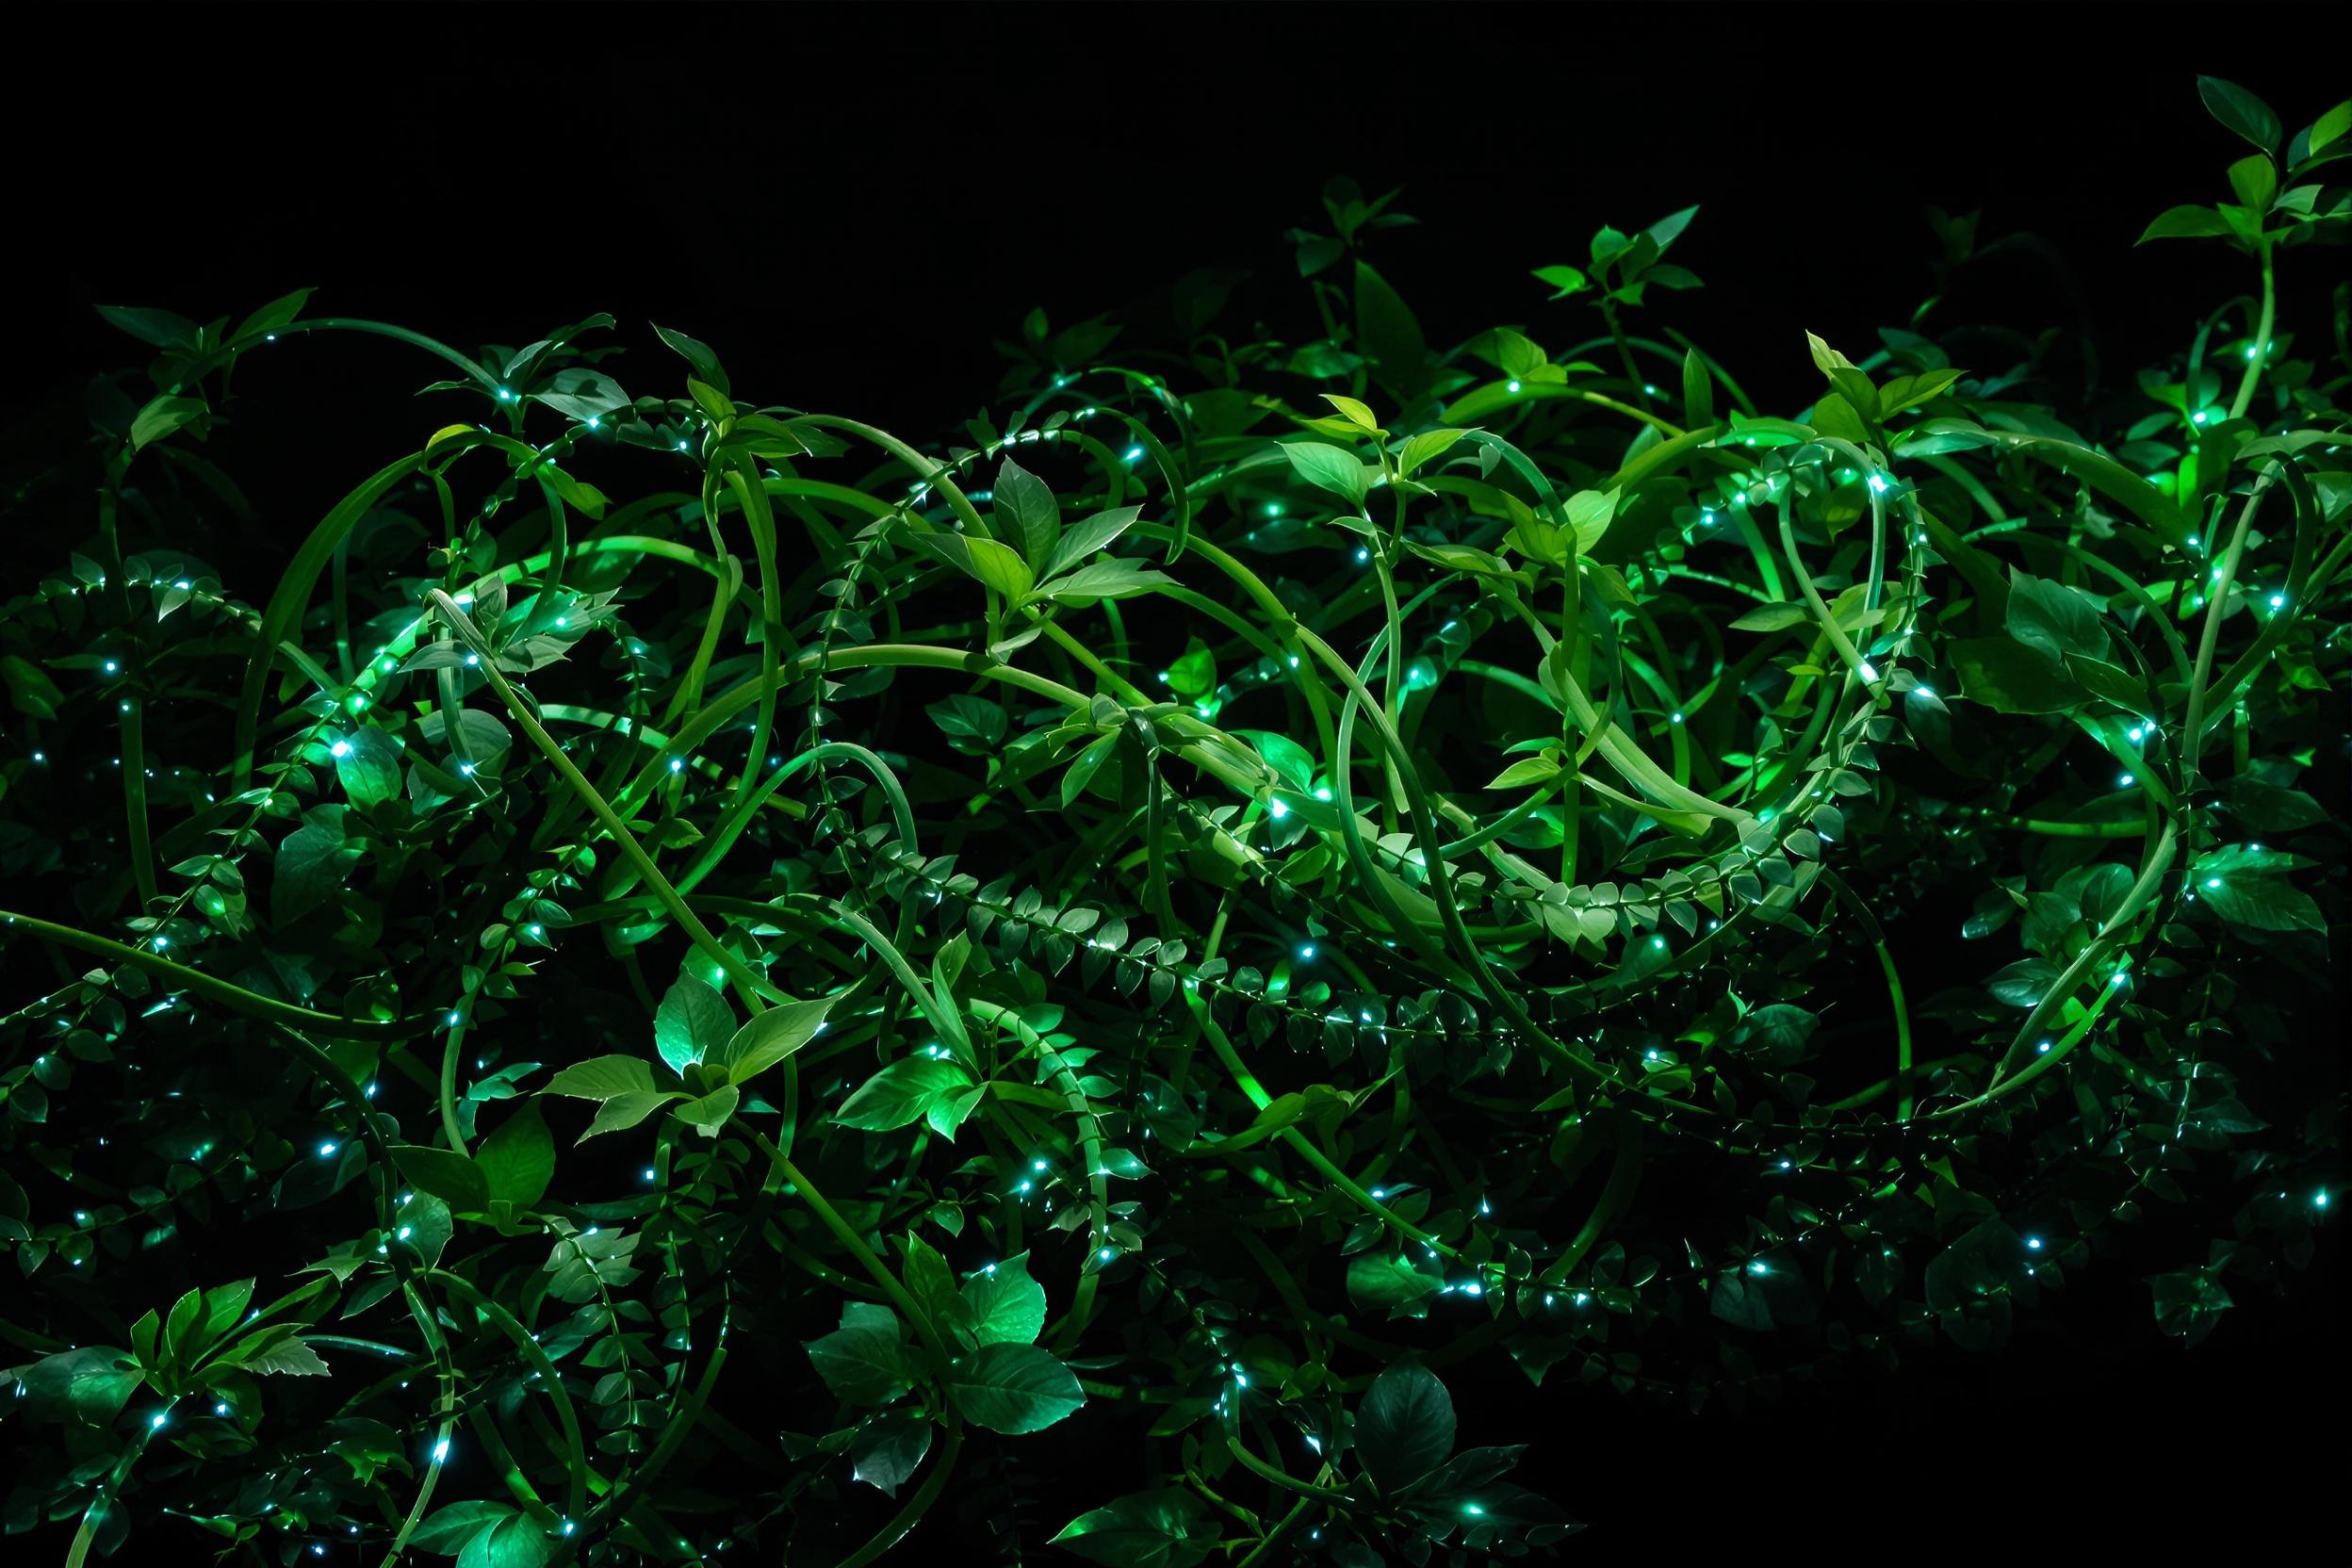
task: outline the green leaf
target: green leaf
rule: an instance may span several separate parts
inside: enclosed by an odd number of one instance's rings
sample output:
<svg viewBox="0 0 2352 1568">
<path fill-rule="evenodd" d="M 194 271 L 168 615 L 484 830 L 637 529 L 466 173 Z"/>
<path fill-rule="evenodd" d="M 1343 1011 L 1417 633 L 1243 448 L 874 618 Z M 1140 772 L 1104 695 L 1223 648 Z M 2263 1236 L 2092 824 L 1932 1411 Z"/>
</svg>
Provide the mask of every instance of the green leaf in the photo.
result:
<svg viewBox="0 0 2352 1568">
<path fill-rule="evenodd" d="M 974 1086 L 969 1073 L 951 1058 L 920 1055 L 902 1058 L 886 1066 L 853 1093 L 835 1114 L 834 1119 L 841 1125 L 875 1132 L 893 1130 L 923 1119 L 935 1102 L 949 1100 Z"/>
<path fill-rule="evenodd" d="M 458 1555 L 457 1568 L 542 1568 L 554 1555 L 554 1544 L 537 1524 L 526 1515 L 516 1513 L 475 1534 Z"/>
<path fill-rule="evenodd" d="M 977 1344 L 1033 1344 L 1039 1335 L 1047 1318 L 1047 1301 L 1043 1286 L 1029 1274 L 1026 1250 L 964 1281 L 960 1295 L 971 1315 L 972 1331 Z"/>
<path fill-rule="evenodd" d="M 542 1092 L 555 1095 L 603 1101 L 632 1093 L 652 1093 L 655 1086 L 649 1065 L 638 1057 L 612 1054 L 569 1066 L 559 1071 Z"/>
<path fill-rule="evenodd" d="M 603 1100 L 591 1124 L 577 1142 L 583 1143 L 592 1137 L 634 1127 L 667 1102 L 688 1098 L 678 1091 L 661 1092 L 626 1092 Z"/>
<path fill-rule="evenodd" d="M 1372 360 L 1374 381 L 1401 403 L 1410 403 L 1428 382 L 1426 340 L 1416 318 L 1392 286 L 1365 262 L 1357 261 L 1355 272 L 1356 323 L 1360 349 Z"/>
<path fill-rule="evenodd" d="M 486 1208 L 490 1191 L 486 1176 L 472 1158 L 450 1150 L 425 1146 L 392 1145 L 388 1151 L 403 1176 L 418 1189 L 439 1198 L 458 1211 L 479 1212 Z"/>
<path fill-rule="evenodd" d="M 1349 1258 L 1346 1282 L 1349 1300 L 1362 1311 L 1382 1310 L 1389 1319 L 1427 1317 L 1429 1303 L 1442 1293 L 1443 1276 L 1433 1260 L 1411 1255 L 1393 1255 L 1383 1251 L 1365 1251 Z"/>
<path fill-rule="evenodd" d="M 1351 453 L 1336 447 L 1311 442 L 1283 444 L 1282 451 L 1298 474 L 1307 482 L 1359 506 L 1368 492 L 1371 474 L 1365 466 Z"/>
<path fill-rule="evenodd" d="M 400 795 L 401 785 L 401 748 L 390 735 L 371 726 L 364 726 L 340 736 L 329 747 L 335 758 L 337 777 L 352 805 L 368 810 Z"/>
<path fill-rule="evenodd" d="M 100 1431 L 109 1427 L 142 1380 L 138 1364 L 124 1350 L 106 1347 L 85 1347 L 52 1354 L 34 1363 L 8 1369 L 18 1385 L 10 1405 L 31 1422 L 62 1423 Z"/>
<path fill-rule="evenodd" d="M 517 1517 L 518 1511 L 506 1503 L 480 1500 L 455 1503 L 436 1511 L 419 1523 L 409 1543 L 419 1550 L 445 1556 L 456 1556 L 477 1534 L 482 1534 L 502 1522 Z"/>
<path fill-rule="evenodd" d="M 1557 290 L 1550 298 L 1558 300 L 1581 291 L 1589 286 L 1589 279 L 1584 271 L 1572 266 L 1555 265 L 1534 270 L 1532 275 Z"/>
<path fill-rule="evenodd" d="M 1051 578 L 1107 548 L 1135 523 L 1141 509 L 1137 504 L 1098 512 L 1071 526 L 1061 537 L 1042 573 Z"/>
<path fill-rule="evenodd" d="M 1378 435 L 1384 433 L 1370 407 L 1354 398 L 1326 393 L 1319 395 L 1327 401 L 1332 404 L 1348 421 L 1368 434 Z"/>
<path fill-rule="evenodd" d="M 252 1353 L 232 1353 L 237 1369 L 251 1375 L 328 1376 L 332 1370 L 308 1343 L 288 1334 Z"/>
<path fill-rule="evenodd" d="M 200 397 L 160 396 L 148 402 L 135 417 L 129 433 L 133 450 L 142 449 L 151 443 L 209 413 L 208 406 Z"/>
<path fill-rule="evenodd" d="M 1053 1538 L 1052 1544 L 1109 1568 L 1195 1568 L 1207 1559 L 1221 1537 L 1220 1523 L 1205 1505 L 1183 1488 L 1168 1487 L 1130 1494 L 1076 1517 Z"/>
<path fill-rule="evenodd" d="M 715 988 L 690 973 L 681 973 L 666 993 L 655 1015 L 655 1039 L 659 1055 L 678 1073 L 724 1047 L 737 1029 L 731 1007 Z"/>
<path fill-rule="evenodd" d="M 348 868 L 359 858 L 360 850 L 348 842 L 341 826 L 341 806 L 314 808 L 302 826 L 283 840 L 277 851 L 271 892 L 271 923 L 284 930 L 320 906 L 342 888 Z"/>
<path fill-rule="evenodd" d="M 985 585 L 1004 597 L 1009 606 L 1025 601 L 1036 579 L 1030 567 L 1013 548 L 999 541 L 982 538 L 966 538 L 962 542 L 969 556 L 971 573 Z"/>
<path fill-rule="evenodd" d="M 689 361 L 697 378 L 723 394 L 731 392 L 731 385 L 714 352 L 705 344 L 686 335 L 655 325 L 654 330 L 665 344 Z"/>
<path fill-rule="evenodd" d="M 1694 430 L 1714 421 L 1713 378 L 1695 348 L 1686 351 L 1682 370 L 1683 405 L 1686 427 Z"/>
<path fill-rule="evenodd" d="M 976 1425 L 1000 1433 L 1017 1435 L 1041 1430 L 1068 1417 L 1083 1406 L 1085 1396 L 1073 1373 L 1050 1352 L 1026 1344 L 992 1343 L 956 1362 L 948 1374 L 948 1389 L 965 1417 Z"/>
<path fill-rule="evenodd" d="M 537 1203 L 547 1191 L 555 1168 L 554 1145 L 535 1101 L 525 1101 L 520 1110 L 509 1118 L 480 1145 L 474 1157 L 487 1184 L 490 1199 L 510 1201 L 518 1209 L 527 1209 Z"/>
<path fill-rule="evenodd" d="M 2228 235 L 2232 231 L 2218 212 L 2209 207 L 2184 204 L 2175 206 L 2159 215 L 2141 235 L 2137 244 L 2166 237 L 2201 237 Z"/>
<path fill-rule="evenodd" d="M 1197 702 L 1217 688 L 1217 666 L 1214 649 L 1201 637 L 1189 638 L 1185 651 L 1168 665 L 1166 684 L 1179 701 Z"/>
<path fill-rule="evenodd" d="M 99 305 L 94 308 L 108 323 L 156 348 L 191 350 L 195 347 L 200 330 L 196 323 L 171 312 L 157 308 Z"/>
<path fill-rule="evenodd" d="M 1963 695 L 2003 713 L 2042 713 L 2065 711 L 2080 704 L 2085 694 L 2070 682 L 2049 658 L 2009 636 L 1958 640 L 1948 645 L 1948 656 L 1960 678 Z"/>
<path fill-rule="evenodd" d="M 905 1325 L 890 1310 L 869 1303 L 851 1303 L 842 1307 L 840 1329 L 804 1346 L 816 1371 L 835 1396 L 856 1405 L 881 1406 L 894 1401 L 912 1387 L 917 1375 L 905 1351 Z"/>
<path fill-rule="evenodd" d="M 731 1082 L 741 1086 L 803 1047 L 824 1028 L 828 1012 L 839 997 L 829 996 L 813 1000 L 791 1002 L 773 1006 L 737 1030 L 715 1060 L 727 1070 Z"/>
<path fill-rule="evenodd" d="M 2157 708 L 2144 681 L 2127 670 L 2098 659 L 2077 654 L 2068 654 L 2064 661 L 2067 672 L 2093 694 L 2130 712 L 2146 717 L 2155 715 Z"/>
<path fill-rule="evenodd" d="M 1411 437 L 1403 448 L 1397 461 L 1398 474 L 1409 476 L 1425 465 L 1437 459 L 1458 443 L 1468 432 L 1457 429 L 1445 428 L 1420 433 Z"/>
<path fill-rule="evenodd" d="M 1575 531 L 1578 554 L 1589 554 L 1607 532 L 1615 514 L 1619 493 L 1583 490 L 1570 496 L 1564 508 L 1569 525 Z"/>
<path fill-rule="evenodd" d="M 60 690 L 44 670 L 22 657 L 9 655 L 0 658 L 0 678 L 5 678 L 13 706 L 21 712 L 39 719 L 55 719 L 63 697 Z"/>
<path fill-rule="evenodd" d="M 2229 178 L 2240 204 L 2256 214 L 2268 213 L 2278 192 L 2278 182 L 2277 167 L 2266 154 L 2256 154 L 2232 164 L 2229 171 Z"/>
<path fill-rule="evenodd" d="M 1372 1383 L 1355 1418 L 1357 1448 L 1365 1470 L 1385 1495 L 1396 1495 L 1443 1463 L 1453 1448 L 1457 1422 L 1450 1396 L 1438 1378 L 1417 1361 L 1402 1360 L 1390 1364 Z"/>
<path fill-rule="evenodd" d="M 911 1412 L 886 1412 L 865 1420 L 850 1446 L 854 1479 L 873 1485 L 890 1497 L 915 1473 L 931 1446 L 933 1426 L 929 1417 Z"/>
<path fill-rule="evenodd" d="M 293 291 L 257 309 L 246 318 L 229 336 L 228 341 L 234 344 L 247 344 L 257 338 L 263 337 L 297 318 L 314 289 L 303 287 Z"/>
<path fill-rule="evenodd" d="M 1759 632 L 1769 632 L 1786 629 L 1813 620 L 1808 606 L 1799 603 L 1776 603 L 1763 605 L 1741 615 L 1731 623 L 1733 629 Z"/>
<path fill-rule="evenodd" d="M 2200 95 L 2214 120 L 2264 153 L 2276 152 L 2283 127 L 2277 114 L 2261 99 L 2242 87 L 2219 77 L 2199 75 L 2197 84 Z"/>
<path fill-rule="evenodd" d="M 2031 577 L 2012 567 L 2005 625 L 2012 637 L 2055 662 L 2071 654 L 2099 660 L 2108 652 L 2109 641 L 2098 605 L 2079 592 L 2056 581 Z"/>
<path fill-rule="evenodd" d="M 741 1091 L 734 1084 L 729 1083 L 699 1098 L 686 1101 L 673 1107 L 672 1113 L 706 1136 L 715 1137 L 737 1110 L 741 1100 Z"/>
<path fill-rule="evenodd" d="M 2308 142 L 2308 153 L 2316 155 L 2352 131 L 2352 99 L 2338 104 L 2320 116 L 2311 128 Z"/>
<path fill-rule="evenodd" d="M 1549 756 L 1534 756 L 1522 759 L 1511 764 L 1484 787 L 1490 790 L 1515 789 L 1546 781 L 1563 770 L 1558 760 Z"/>
<path fill-rule="evenodd" d="M 1083 566 L 1047 584 L 1043 596 L 1057 603 L 1105 598 L 1125 599 L 1164 586 L 1176 586 L 1176 580 L 1128 558 L 1106 558 Z"/>
<path fill-rule="evenodd" d="M 1011 544 L 1033 569 L 1041 569 L 1054 558 L 1062 531 L 1058 506 L 1052 489 L 1007 456 L 1002 461 L 993 492 L 996 532 Z M 1019 595 L 1000 588 L 1010 598 Z"/>
<path fill-rule="evenodd" d="M 2326 932 L 2326 919 L 2313 899 L 2276 875 L 2236 873 L 2220 874 L 2199 874 L 2196 895 L 2225 922 L 2252 929 L 2285 932 L 2299 931 Z"/>
</svg>

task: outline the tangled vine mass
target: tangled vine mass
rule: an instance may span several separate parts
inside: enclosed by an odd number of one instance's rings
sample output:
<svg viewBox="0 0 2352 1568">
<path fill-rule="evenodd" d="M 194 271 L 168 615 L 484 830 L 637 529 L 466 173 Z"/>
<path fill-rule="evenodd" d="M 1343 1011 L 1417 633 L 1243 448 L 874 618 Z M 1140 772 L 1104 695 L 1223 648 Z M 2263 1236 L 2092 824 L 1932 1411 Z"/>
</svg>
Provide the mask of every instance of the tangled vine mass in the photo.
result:
<svg viewBox="0 0 2352 1568">
<path fill-rule="evenodd" d="M 1422 1561 L 1545 1551 L 1599 1501 L 1514 1484 L 1507 1414 L 1456 1418 L 1448 1370 L 1500 1359 L 1549 1400 L 1741 1401 L 1943 1338 L 1984 1351 L 2132 1227 L 2209 1216 L 2150 1290 L 2157 1323 L 2190 1343 L 2311 1259 L 2340 1172 L 2343 1086 L 2276 999 L 2321 972 L 2343 897 L 2346 648 L 2345 325 L 2281 320 L 2277 276 L 2345 235 L 2348 105 L 2293 134 L 2250 92 L 2207 78 L 2207 106 L 2246 144 L 2223 204 L 2165 213 L 2148 234 L 2243 252 L 2250 288 L 2130 384 L 2081 386 L 2066 339 L 1946 326 L 1939 295 L 1977 249 L 1973 220 L 1943 220 L 1937 298 L 1868 349 L 1809 338 L 1820 392 L 1794 418 L 1759 413 L 1723 365 L 1651 318 L 1700 280 L 1673 258 L 1694 208 L 1537 271 L 1520 328 L 1440 347 L 1366 254 L 1408 218 L 1341 180 L 1294 243 L 1308 330 L 1286 342 L 1232 321 L 1219 275 L 1178 285 L 1172 345 L 1029 317 L 990 414 L 928 447 L 834 414 L 763 404 L 682 331 L 623 356 L 605 316 L 477 354 L 284 298 L 235 324 L 107 308 L 156 357 L 90 387 L 87 442 L 15 492 L 14 514 L 88 542 L 5 606 L 0 1064 L 8 1527 L 92 1554 L 497 1565 L 919 1558 L 952 1485 L 1000 1500 L 1012 1553 L 1139 1564 Z M 442 362 L 413 442 L 333 504 L 264 594 L 220 577 L 218 547 L 261 526 L 211 450 L 223 420 L 267 434 L 271 404 L 231 392 L 249 356 L 311 378 L 357 333 Z M 1039 1503 L 1021 1467 L 1076 1436 L 1117 1483 Z"/>
</svg>

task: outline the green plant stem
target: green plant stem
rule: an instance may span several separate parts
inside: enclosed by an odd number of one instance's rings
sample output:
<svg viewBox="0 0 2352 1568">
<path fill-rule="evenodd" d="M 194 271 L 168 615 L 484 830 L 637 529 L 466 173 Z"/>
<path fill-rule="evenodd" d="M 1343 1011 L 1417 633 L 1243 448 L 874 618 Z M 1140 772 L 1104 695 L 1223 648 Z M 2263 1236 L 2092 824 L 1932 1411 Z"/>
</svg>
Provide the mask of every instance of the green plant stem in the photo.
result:
<svg viewBox="0 0 2352 1568">
<path fill-rule="evenodd" d="M 2230 417 L 2234 419 L 2246 416 L 2270 353 L 2276 310 L 2275 249 L 2268 239 L 2257 240 L 2261 258 L 2262 285 L 2260 315 L 2254 336 L 2254 351 L 2247 362 L 2230 409 Z"/>
<path fill-rule="evenodd" d="M 20 927 L 57 944 L 139 968 L 170 983 L 174 989 L 188 991 L 259 1020 L 345 1038 L 395 1041 L 410 1037 L 424 1020 L 416 1017 L 395 1021 L 365 1021 L 340 1018 L 292 1005 L 241 988 L 143 948 L 131 947 L 104 937 L 27 915 L 0 909 L 0 928 Z"/>
</svg>

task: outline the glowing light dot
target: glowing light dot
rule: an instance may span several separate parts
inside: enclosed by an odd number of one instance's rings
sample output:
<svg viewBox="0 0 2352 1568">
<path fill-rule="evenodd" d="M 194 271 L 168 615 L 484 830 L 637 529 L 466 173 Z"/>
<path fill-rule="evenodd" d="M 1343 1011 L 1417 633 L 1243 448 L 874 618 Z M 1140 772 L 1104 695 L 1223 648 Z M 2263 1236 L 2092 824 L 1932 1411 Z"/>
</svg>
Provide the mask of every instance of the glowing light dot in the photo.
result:
<svg viewBox="0 0 2352 1568">
<path fill-rule="evenodd" d="M 1315 948 L 1314 944 L 1310 943 L 1301 945 L 1298 949 L 1298 956 L 1301 960 L 1312 960 L 1315 955 Z"/>
<path fill-rule="evenodd" d="M 510 388 L 501 387 L 498 389 L 498 401 L 507 402 L 514 401 L 514 395 Z"/>
<path fill-rule="evenodd" d="M 655 1168 L 646 1168 L 643 1174 L 643 1179 L 650 1184 L 659 1178 Z"/>
<path fill-rule="evenodd" d="M 318 1147 L 318 1154 L 323 1157 L 330 1156 L 335 1153 L 338 1146 L 335 1141 L 324 1141 Z"/>
<path fill-rule="evenodd" d="M 158 1413 L 151 1417 L 151 1429 L 158 1429 L 167 1424 L 168 1417 L 165 1413 Z"/>
<path fill-rule="evenodd" d="M 111 660 L 106 660 L 103 666 L 105 673 L 111 674 L 117 673 L 120 667 L 118 662 Z"/>
<path fill-rule="evenodd" d="M 2046 1040 L 2038 1042 L 2036 1049 L 2038 1054 L 2046 1054 L 2051 1050 L 2053 1041 Z"/>
<path fill-rule="evenodd" d="M 231 1413 L 231 1406 L 225 1402 L 217 1402 L 214 1408 L 216 1415 L 225 1416 Z"/>
<path fill-rule="evenodd" d="M 674 774 L 680 772 L 684 766 L 683 759 L 672 758 L 669 761 L 669 769 Z"/>
<path fill-rule="evenodd" d="M 2269 606 L 2275 610 L 2282 609 L 2286 601 L 2284 594 L 2274 594 L 2268 598 Z"/>
<path fill-rule="evenodd" d="M 2127 773 L 2119 776 L 2117 784 L 2121 787 L 2130 787 L 2136 781 L 2133 775 Z"/>
<path fill-rule="evenodd" d="M 544 925 L 534 923 L 528 927 L 529 933 L 534 937 L 542 936 L 544 932 Z"/>
<path fill-rule="evenodd" d="M 2025 1239 L 2028 1250 L 2040 1250 L 2043 1247 L 2043 1241 L 2038 1237 L 2030 1236 Z"/>
<path fill-rule="evenodd" d="M 331 754 L 338 759 L 349 756 L 352 749 L 350 743 L 345 740 L 338 739 L 332 743 L 330 747 Z"/>
<path fill-rule="evenodd" d="M 1129 449 L 1123 456 L 1123 461 L 1132 463 L 1137 461 L 1145 455 L 1144 450 L 1139 445 Z"/>
<path fill-rule="evenodd" d="M 462 1016 L 458 1011 L 452 1010 L 447 1016 L 447 1023 L 450 1026 L 458 1026 L 462 1021 Z"/>
<path fill-rule="evenodd" d="M 1768 1266 L 1761 1261 L 1754 1261 L 1749 1266 L 1749 1272 L 1753 1275 L 1761 1276 L 1769 1273 Z"/>
<path fill-rule="evenodd" d="M 1278 798 L 1271 801 L 1269 807 L 1269 815 L 1276 820 L 1282 820 L 1289 814 L 1289 808 L 1286 803 Z"/>
<path fill-rule="evenodd" d="M 1883 475 L 1872 474 L 1870 479 L 1870 485 L 1874 492 L 1885 493 L 1888 488 L 1888 482 Z"/>
<path fill-rule="evenodd" d="M 1116 1255 L 1116 1250 L 1109 1248 L 1105 1248 L 1099 1250 L 1099 1260 L 1102 1262 L 1111 1261 Z"/>
<path fill-rule="evenodd" d="M 1876 681 L 1879 678 L 1878 673 L 1869 662 L 1863 662 L 1858 668 L 1865 681 Z"/>
<path fill-rule="evenodd" d="M 2222 879 L 2216 876 L 2207 878 L 2205 886 L 2209 889 L 2218 889 L 2222 884 Z"/>
<path fill-rule="evenodd" d="M 448 1456 L 449 1447 L 449 1442 L 446 1437 L 437 1442 L 433 1451 L 433 1458 L 435 1462 L 445 1462 Z"/>
<path fill-rule="evenodd" d="M 1519 381 L 1513 380 L 1508 383 L 1507 390 L 1515 394 L 1521 391 L 1523 385 Z"/>
<path fill-rule="evenodd" d="M 1049 1168 L 1049 1163 L 1043 1159 L 1035 1159 L 1033 1163 L 1033 1170 L 1042 1172 Z"/>
<path fill-rule="evenodd" d="M 1315 796 L 1319 801 L 1328 802 L 1333 799 L 1332 791 L 1329 786 L 1317 788 L 1315 792 Z"/>
<path fill-rule="evenodd" d="M 1680 712 L 1674 712 L 1670 718 L 1670 724 L 1680 725 L 1685 722 L 1685 715 Z"/>
</svg>

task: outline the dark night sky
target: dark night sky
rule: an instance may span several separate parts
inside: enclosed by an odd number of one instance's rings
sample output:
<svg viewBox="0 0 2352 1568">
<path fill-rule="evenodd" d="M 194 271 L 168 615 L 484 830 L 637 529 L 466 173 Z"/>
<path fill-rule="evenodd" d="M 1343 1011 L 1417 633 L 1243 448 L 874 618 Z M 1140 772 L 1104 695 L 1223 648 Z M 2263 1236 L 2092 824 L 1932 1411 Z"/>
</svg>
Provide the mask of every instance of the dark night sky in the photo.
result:
<svg viewBox="0 0 2352 1568">
<path fill-rule="evenodd" d="M 1951 316 L 2091 328 L 2115 367 L 2160 356 L 2246 280 L 2218 248 L 2131 243 L 2164 205 L 2216 198 L 2238 147 L 2197 106 L 2196 71 L 2242 80 L 2301 125 L 2343 93 L 2344 74 L 2288 8 L 1284 6 L 729 8 L 518 6 L 52 10 L 0 113 L 10 157 L 11 362 L 0 420 L 139 355 L 89 310 L 93 302 L 163 305 L 204 320 L 315 284 L 314 313 L 390 318 L 461 346 L 518 342 L 599 309 L 621 318 L 623 384 L 675 384 L 646 320 L 687 329 L 721 350 L 740 393 L 938 437 L 982 406 L 1003 364 L 988 346 L 1041 303 L 1058 325 L 1161 300 L 1173 278 L 1201 264 L 1255 268 L 1278 329 L 1304 306 L 1281 231 L 1315 218 L 1323 179 L 1349 172 L 1426 224 L 1377 237 L 1374 254 L 1442 344 L 1506 319 L 1558 346 L 1587 333 L 1586 313 L 1546 304 L 1528 268 L 1581 258 L 1589 233 L 1703 204 L 1675 257 L 1710 283 L 1660 315 L 1715 351 L 1770 410 L 1791 412 L 1816 384 L 1798 328 L 1866 347 L 1926 293 L 1934 246 L 1921 208 L 1983 209 L 1986 236 L 2031 228 L 2099 285 L 2087 299 L 2027 252 L 1989 264 Z M 1919 1377 L 1737 1423 L 1631 1411 L 1586 1390 L 1495 1386 L 1476 1442 L 1539 1440 L 1527 1479 L 1610 1527 L 1584 1543 L 1617 1560 L 1637 1539 L 1673 1552 L 1891 1545 L 1933 1560 L 1960 1546 L 2146 1545 L 2281 1542 L 2310 1520 L 2344 1457 L 2334 1293 L 2320 1281 L 2286 1305 L 2248 1299 L 2206 1347 L 2184 1358 L 2153 1331 L 2141 1277 L 2178 1259 L 2123 1259 L 2066 1292 L 2002 1360 L 1926 1357 Z M 258 487 L 288 547 L 351 479 L 412 446 L 427 416 L 379 392 L 321 385 L 322 346 L 239 376 L 253 413 L 327 442 L 319 466 Z M 337 340 L 338 370 L 408 388 L 430 378 L 410 351 Z M 2304 250 L 2286 284 L 2288 320 L 2343 270 L 2340 256 Z M 2281 1416 L 2308 1404 L 2328 1425 L 2290 1437 Z"/>
</svg>

